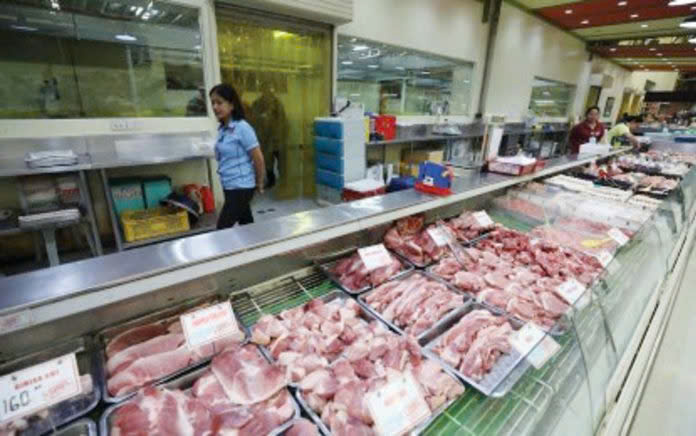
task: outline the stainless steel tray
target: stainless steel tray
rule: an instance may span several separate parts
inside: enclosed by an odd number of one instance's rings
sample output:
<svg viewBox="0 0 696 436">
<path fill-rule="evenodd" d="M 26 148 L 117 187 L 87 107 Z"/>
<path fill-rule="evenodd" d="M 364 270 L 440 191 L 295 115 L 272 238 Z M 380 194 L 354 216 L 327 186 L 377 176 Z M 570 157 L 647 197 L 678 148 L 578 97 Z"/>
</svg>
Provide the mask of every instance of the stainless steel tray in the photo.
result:
<svg viewBox="0 0 696 436">
<path fill-rule="evenodd" d="M 316 298 L 321 300 L 325 303 L 328 303 L 337 299 L 346 300 L 352 298 L 341 291 L 337 290 L 326 295 Z M 361 317 L 367 323 L 374 321 L 378 322 L 382 321 L 363 305 L 358 303 L 361 310 Z M 257 345 L 259 349 L 264 356 L 270 363 L 275 364 L 276 362 L 271 354 L 269 349 L 262 345 Z M 289 386 L 297 389 L 297 383 L 290 382 Z M 249 332 L 254 328 L 250 325 Z M 399 331 L 395 330 L 396 333 L 403 334 Z M 341 357 L 342 352 L 337 359 Z M 334 363 L 330 361 L 329 364 Z M 390 327 L 387 323 L 388 328 Z"/>
<path fill-rule="evenodd" d="M 106 366 L 107 359 L 106 354 L 106 347 L 110 339 L 127 330 L 136 327 L 148 324 L 171 322 L 181 314 L 186 311 L 202 304 L 216 304 L 225 300 L 218 296 L 209 296 L 194 299 L 173 307 L 151 313 L 147 315 L 105 329 L 99 332 L 96 337 L 97 354 L 99 381 L 103 390 L 104 400 L 108 403 L 119 403 L 135 395 L 139 388 L 127 394 L 117 397 L 112 396 L 108 391 L 107 384 L 109 378 L 107 373 Z M 173 379 L 193 369 L 205 364 L 210 361 L 213 356 L 209 356 L 170 374 L 149 382 L 144 386 L 151 385 L 157 385 Z M 241 330 L 248 337 L 247 332 L 244 328 L 235 311 L 233 310 Z"/>
<path fill-rule="evenodd" d="M 97 426 L 93 420 L 89 419 L 82 419 L 57 430 L 52 436 L 97 436 Z"/>
<path fill-rule="evenodd" d="M 466 306 L 457 310 L 455 314 L 437 325 L 428 335 L 419 338 L 419 343 L 430 357 L 436 360 L 443 366 L 462 380 L 487 396 L 498 398 L 507 394 L 530 366 L 523 355 L 513 348 L 510 353 L 500 356 L 491 370 L 481 381 L 476 381 L 457 370 L 441 359 L 434 349 L 439 343 L 441 338 L 466 315 L 475 310 L 482 309 L 490 311 L 494 315 L 501 316 L 508 320 L 515 330 L 519 330 L 524 324 L 518 320 L 504 315 L 502 311 L 491 310 L 490 308 L 479 303 L 471 302 Z"/>
<path fill-rule="evenodd" d="M 80 375 L 90 374 L 93 387 L 91 392 L 77 396 L 54 405 L 48 408 L 48 415 L 45 419 L 33 418 L 36 414 L 25 417 L 29 423 L 29 427 L 21 433 L 23 436 L 40 435 L 48 433 L 63 425 L 87 414 L 96 407 L 101 398 L 101 393 L 98 375 L 98 367 L 92 352 L 92 343 L 89 338 L 77 338 L 60 343 L 41 351 L 25 355 L 3 363 L 0 367 L 0 375 L 4 375 L 71 353 L 75 353 Z"/>
<path fill-rule="evenodd" d="M 202 367 L 162 384 L 158 385 L 158 388 L 168 389 L 172 390 L 177 389 L 187 392 L 203 374 L 209 370 L 210 364 Z M 122 403 L 113 405 L 104 411 L 100 419 L 99 424 L 100 435 L 105 436 L 110 435 L 111 425 L 110 421 L 113 414 L 121 407 L 127 403 L 127 401 Z M 301 413 L 300 408 L 293 393 L 287 390 L 293 401 L 295 412 L 291 419 L 271 432 L 268 436 L 277 436 L 289 429 L 295 419 L 299 418 Z"/>
<path fill-rule="evenodd" d="M 317 265 L 327 277 L 328 277 L 342 290 L 351 295 L 359 295 L 374 288 L 371 284 L 358 290 L 354 290 L 344 285 L 332 271 L 332 270 L 337 263 L 352 255 L 358 251 L 355 250 L 350 252 L 347 257 L 344 252 L 340 258 L 328 260 L 328 258 L 322 262 L 315 261 Z M 387 251 L 402 263 L 404 268 L 399 272 L 391 277 L 388 278 L 387 281 L 393 280 L 402 276 L 415 269 L 415 268 L 412 262 L 390 250 Z"/>
<path fill-rule="evenodd" d="M 325 423 L 321 419 L 321 418 L 307 403 L 299 389 L 295 389 L 295 398 L 302 408 L 303 410 L 316 425 L 325 436 L 332 436 L 332 433 Z M 422 433 L 435 419 L 455 402 L 460 398 L 456 396 L 432 412 L 429 417 L 409 432 L 409 435 L 416 436 Z M 456 379 L 457 377 L 453 375 L 451 371 L 445 367 L 441 365 L 442 369 L 450 376 Z M 424 353 L 423 355 L 425 359 L 432 358 Z M 439 364 L 441 363 L 437 360 L 434 360 Z"/>
<path fill-rule="evenodd" d="M 452 286 L 444 280 L 425 271 L 417 270 L 403 276 L 395 280 L 405 280 L 417 274 L 442 284 L 455 295 L 461 298 L 461 304 L 464 305 L 471 297 Z M 358 297 L 358 303 L 362 306 L 374 316 L 395 331 L 402 335 L 408 335 L 403 328 L 399 327 L 391 321 L 383 317 L 381 313 L 365 301 L 365 298 L 372 292 L 370 292 Z M 432 326 L 418 336 L 419 338 L 429 333 L 442 319 Z M 457 309 L 454 309 L 443 317 L 444 320 L 449 317 Z"/>
</svg>

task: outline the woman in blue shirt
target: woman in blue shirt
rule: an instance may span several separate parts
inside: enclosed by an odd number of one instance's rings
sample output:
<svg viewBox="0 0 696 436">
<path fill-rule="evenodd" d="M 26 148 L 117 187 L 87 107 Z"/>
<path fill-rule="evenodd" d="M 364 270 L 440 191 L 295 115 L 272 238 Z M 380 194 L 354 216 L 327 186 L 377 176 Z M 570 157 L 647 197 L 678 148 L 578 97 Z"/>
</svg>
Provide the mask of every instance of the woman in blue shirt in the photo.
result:
<svg viewBox="0 0 696 436">
<path fill-rule="evenodd" d="M 256 190 L 263 195 L 265 167 L 263 155 L 255 131 L 245 120 L 244 110 L 238 94 L 232 86 L 225 84 L 219 84 L 212 88 L 209 94 L 214 114 L 220 123 L 217 142 L 215 148 L 215 154 L 218 165 L 218 170 L 225 196 L 225 202 L 218 220 L 217 229 L 223 229 L 231 227 L 238 223 L 242 225 L 253 223 L 253 218 L 250 203 Z"/>
</svg>

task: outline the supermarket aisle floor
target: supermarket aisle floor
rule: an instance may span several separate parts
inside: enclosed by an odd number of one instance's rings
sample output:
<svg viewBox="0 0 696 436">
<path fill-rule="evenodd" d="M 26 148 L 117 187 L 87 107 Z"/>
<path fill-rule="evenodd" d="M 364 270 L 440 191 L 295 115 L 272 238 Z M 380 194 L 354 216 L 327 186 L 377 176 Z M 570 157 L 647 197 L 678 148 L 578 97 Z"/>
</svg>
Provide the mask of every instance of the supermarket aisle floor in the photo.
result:
<svg viewBox="0 0 696 436">
<path fill-rule="evenodd" d="M 653 436 L 658 435 L 671 436 L 692 435 L 696 434 L 696 415 L 694 411 L 693 400 L 696 396 L 696 323 L 696 319 L 693 315 L 693 309 L 696 305 L 696 293 L 692 285 L 696 282 L 696 250 L 692 250 L 680 290 L 662 342 L 631 428 L 629 436 Z"/>
</svg>

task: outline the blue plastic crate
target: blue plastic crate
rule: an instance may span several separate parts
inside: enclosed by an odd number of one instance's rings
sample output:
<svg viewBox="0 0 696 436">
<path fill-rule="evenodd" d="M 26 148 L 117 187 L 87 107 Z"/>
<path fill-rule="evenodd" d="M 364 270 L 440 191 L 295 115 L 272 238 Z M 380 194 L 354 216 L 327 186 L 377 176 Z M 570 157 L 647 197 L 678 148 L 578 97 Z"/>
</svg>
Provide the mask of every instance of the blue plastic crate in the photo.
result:
<svg viewBox="0 0 696 436">
<path fill-rule="evenodd" d="M 331 171 L 335 173 L 344 174 L 344 163 L 343 159 L 338 157 L 318 152 L 315 155 L 315 159 L 316 167 L 319 169 Z"/>
<path fill-rule="evenodd" d="M 142 180 L 144 199 L 145 197 L 145 205 L 148 209 L 160 207 L 160 201 L 169 196 L 172 192 L 171 179 L 166 176 L 156 176 L 147 178 Z"/>
<path fill-rule="evenodd" d="M 344 134 L 343 125 L 339 119 L 336 119 L 336 121 L 320 120 L 314 122 L 314 131 L 316 136 L 337 139 L 344 139 Z"/>
</svg>

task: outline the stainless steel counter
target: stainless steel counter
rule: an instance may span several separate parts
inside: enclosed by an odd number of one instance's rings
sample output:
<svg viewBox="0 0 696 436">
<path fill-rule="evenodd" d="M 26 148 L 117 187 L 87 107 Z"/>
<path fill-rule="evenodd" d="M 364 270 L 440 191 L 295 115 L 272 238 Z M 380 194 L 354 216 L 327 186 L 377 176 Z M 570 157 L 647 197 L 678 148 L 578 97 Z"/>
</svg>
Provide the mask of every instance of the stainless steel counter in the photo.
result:
<svg viewBox="0 0 696 436">
<path fill-rule="evenodd" d="M 199 276 L 216 273 L 236 266 L 248 264 L 257 260 L 299 249 L 324 241 L 390 222 L 395 219 L 451 204 L 588 163 L 598 158 L 615 155 L 625 150 L 618 150 L 603 156 L 571 156 L 549 160 L 545 169 L 529 176 L 513 177 L 486 173 L 454 181 L 453 195 L 446 197 L 434 197 L 412 190 L 403 191 L 294 215 L 251 225 L 190 237 L 124 252 L 64 265 L 58 267 L 0 279 L 0 315 L 35 307 L 34 322 L 45 322 L 113 302 L 120 301 Z M 56 302 L 55 307 L 49 307 L 48 302 Z M 74 297 L 86 297 L 79 301 Z"/>
</svg>

